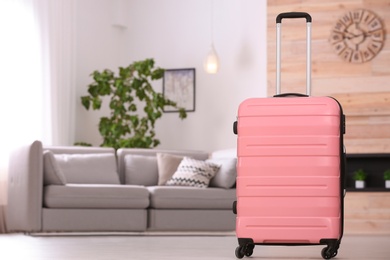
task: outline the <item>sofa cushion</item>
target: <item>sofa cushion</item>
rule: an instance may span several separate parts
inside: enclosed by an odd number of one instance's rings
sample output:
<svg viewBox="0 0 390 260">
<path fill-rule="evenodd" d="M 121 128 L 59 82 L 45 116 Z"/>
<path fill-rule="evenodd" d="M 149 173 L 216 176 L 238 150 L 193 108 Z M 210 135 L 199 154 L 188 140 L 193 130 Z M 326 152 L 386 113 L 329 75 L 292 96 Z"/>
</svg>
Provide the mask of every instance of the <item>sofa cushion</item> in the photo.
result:
<svg viewBox="0 0 390 260">
<path fill-rule="evenodd" d="M 54 155 L 58 163 L 59 167 L 66 177 L 67 183 L 86 184 L 120 184 L 118 175 L 117 170 L 115 154 L 107 153 L 102 153 L 100 154 L 56 154 Z"/>
<path fill-rule="evenodd" d="M 237 173 L 236 172 L 236 165 L 237 159 L 235 158 L 212 158 L 214 159 L 209 159 L 205 161 L 210 162 L 216 164 L 221 165 L 215 176 L 211 180 L 209 186 L 211 187 L 230 188 L 235 184 L 236 180 Z"/>
<path fill-rule="evenodd" d="M 52 151 L 47 150 L 43 152 L 44 177 L 44 185 L 51 185 L 49 184 L 58 185 L 65 185 L 66 183 L 66 179 L 57 162 Z"/>
<path fill-rule="evenodd" d="M 131 209 L 143 209 L 149 207 L 149 192 L 145 187 L 139 186 L 127 185 L 77 184 L 69 184 L 65 185 L 49 185 L 44 188 L 44 207 L 51 208 L 84 208 L 103 209 L 101 208 L 110 209 L 118 209 L 122 208 Z"/>
<path fill-rule="evenodd" d="M 157 162 L 157 158 L 154 156 L 149 156 L 129 154 L 124 157 L 125 165 L 125 183 L 128 184 L 137 185 L 152 186 L 157 185 L 158 175 Z"/>
<path fill-rule="evenodd" d="M 184 157 L 185 156 L 180 156 L 171 154 L 163 153 L 157 153 L 158 176 L 158 185 L 163 185 L 173 176 Z"/>
<path fill-rule="evenodd" d="M 121 182 L 121 183 L 125 183 L 125 161 L 124 159 L 126 155 L 140 155 L 145 156 L 156 157 L 156 153 L 165 153 L 173 154 L 181 156 L 187 156 L 192 158 L 201 160 L 205 160 L 209 158 L 209 154 L 206 152 L 197 151 L 193 151 L 171 150 L 157 149 L 135 148 L 121 148 L 116 151 L 118 162 L 118 170 Z M 158 185 L 158 170 L 155 173 L 155 180 L 152 181 L 156 184 L 152 185 Z"/>
<path fill-rule="evenodd" d="M 220 166 L 216 164 L 204 161 L 188 158 L 190 157 L 185 157 L 181 162 L 177 170 L 171 178 L 166 183 L 166 185 L 171 186 L 190 186 L 194 187 L 205 188 L 209 185 L 210 179 L 214 177 Z"/>
<path fill-rule="evenodd" d="M 236 190 L 234 189 L 206 188 L 208 189 L 192 187 L 181 187 L 159 186 L 155 186 L 153 187 L 147 187 L 150 193 L 150 207 L 157 209 L 231 209 L 234 201 L 236 200 Z"/>
</svg>

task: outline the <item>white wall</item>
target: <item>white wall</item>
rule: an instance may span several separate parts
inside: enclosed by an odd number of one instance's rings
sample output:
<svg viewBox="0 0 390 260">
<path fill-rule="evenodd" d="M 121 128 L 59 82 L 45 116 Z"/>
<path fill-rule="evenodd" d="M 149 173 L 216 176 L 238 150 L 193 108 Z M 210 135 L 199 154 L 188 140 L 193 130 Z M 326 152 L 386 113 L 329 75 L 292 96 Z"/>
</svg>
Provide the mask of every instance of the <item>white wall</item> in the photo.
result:
<svg viewBox="0 0 390 260">
<path fill-rule="evenodd" d="M 157 66 L 168 69 L 179 68 L 196 68 L 196 112 L 188 112 L 188 117 L 182 122 L 176 113 L 167 113 L 157 122 L 156 131 L 161 144 L 158 148 L 175 149 L 192 149 L 209 151 L 236 147 L 236 137 L 232 131 L 232 125 L 235 120 L 239 103 L 247 97 L 266 96 L 266 1 L 250 0 L 214 0 L 214 44 L 220 58 L 221 66 L 220 71 L 212 76 L 203 71 L 203 61 L 209 50 L 211 42 L 211 0 L 77 0 L 76 5 L 76 73 L 78 98 L 86 93 L 87 86 L 91 81 L 89 74 L 96 69 L 110 68 L 115 70 L 119 66 L 125 66 L 136 60 L 154 58 Z M 78 103 L 76 129 L 76 141 L 84 141 L 99 145 L 102 141 L 97 129 L 99 118 L 109 111 L 86 112 Z M 121 29 L 111 25 L 119 19 L 128 29 Z M 162 91 L 162 80 L 154 83 L 157 91 Z M 122 6 L 119 12 L 117 6 Z"/>
</svg>

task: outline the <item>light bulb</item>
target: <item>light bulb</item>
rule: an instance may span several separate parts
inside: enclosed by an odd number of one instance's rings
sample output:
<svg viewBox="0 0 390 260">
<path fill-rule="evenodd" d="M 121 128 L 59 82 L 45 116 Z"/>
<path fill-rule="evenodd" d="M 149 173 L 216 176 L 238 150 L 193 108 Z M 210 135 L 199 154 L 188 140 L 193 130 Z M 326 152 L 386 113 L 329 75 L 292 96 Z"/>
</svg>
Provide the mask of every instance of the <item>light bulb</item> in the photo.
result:
<svg viewBox="0 0 390 260">
<path fill-rule="evenodd" d="M 212 43 L 211 48 L 205 60 L 204 61 L 204 68 L 207 73 L 214 74 L 218 72 L 219 66 L 219 59 L 214 47 Z"/>
</svg>

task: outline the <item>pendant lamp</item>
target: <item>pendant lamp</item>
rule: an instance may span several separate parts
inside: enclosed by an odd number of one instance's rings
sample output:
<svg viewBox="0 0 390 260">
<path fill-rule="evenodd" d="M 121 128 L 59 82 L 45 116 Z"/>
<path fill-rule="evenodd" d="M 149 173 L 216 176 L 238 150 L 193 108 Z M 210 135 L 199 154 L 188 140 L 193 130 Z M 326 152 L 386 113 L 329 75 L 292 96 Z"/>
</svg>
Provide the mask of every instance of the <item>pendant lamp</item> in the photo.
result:
<svg viewBox="0 0 390 260">
<path fill-rule="evenodd" d="M 210 50 L 204 62 L 204 69 L 205 69 L 207 73 L 214 74 L 218 72 L 219 66 L 219 60 L 218 56 L 214 47 L 214 45 L 212 42 Z"/>
<path fill-rule="evenodd" d="M 219 68 L 219 59 L 216 51 L 214 46 L 213 39 L 213 9 L 214 1 L 212 1 L 211 4 L 211 16 L 210 14 L 211 20 L 211 44 L 209 52 L 204 61 L 204 68 L 207 73 L 214 74 L 218 72 Z"/>
</svg>

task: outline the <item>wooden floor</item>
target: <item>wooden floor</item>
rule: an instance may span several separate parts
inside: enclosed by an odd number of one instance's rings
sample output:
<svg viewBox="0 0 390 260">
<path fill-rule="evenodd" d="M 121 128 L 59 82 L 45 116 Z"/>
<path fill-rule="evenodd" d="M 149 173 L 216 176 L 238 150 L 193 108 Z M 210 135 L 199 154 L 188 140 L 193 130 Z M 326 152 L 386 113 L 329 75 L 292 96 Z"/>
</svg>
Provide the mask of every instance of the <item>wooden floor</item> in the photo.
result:
<svg viewBox="0 0 390 260">
<path fill-rule="evenodd" d="M 79 260 L 83 259 L 106 260 L 118 259 L 151 260 L 185 260 L 200 259 L 204 260 L 211 259 L 221 260 L 226 259 L 236 259 L 234 252 L 237 245 L 237 241 L 234 235 L 172 235 L 168 236 L 158 235 L 136 235 L 64 236 L 33 236 L 18 234 L 0 235 L 0 259 L 5 260 L 9 259 L 44 260 Z M 379 259 L 390 260 L 390 235 L 344 235 L 338 255 L 335 259 L 372 260 Z M 299 246 L 295 247 L 275 246 L 256 246 L 253 256 L 247 259 L 270 259 L 274 260 L 303 259 L 322 259 L 320 252 L 323 246 Z"/>
</svg>

